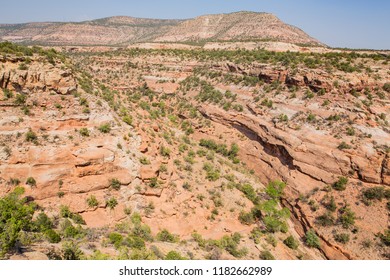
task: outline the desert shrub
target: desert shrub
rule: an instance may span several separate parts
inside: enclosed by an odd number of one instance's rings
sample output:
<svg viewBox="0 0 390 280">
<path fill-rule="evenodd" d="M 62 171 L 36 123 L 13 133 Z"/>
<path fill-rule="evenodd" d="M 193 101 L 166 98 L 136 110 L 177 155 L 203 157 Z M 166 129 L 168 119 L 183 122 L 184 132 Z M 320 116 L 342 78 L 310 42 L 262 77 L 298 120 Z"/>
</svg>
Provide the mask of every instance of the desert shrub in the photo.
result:
<svg viewBox="0 0 390 280">
<path fill-rule="evenodd" d="M 106 206 L 110 208 L 110 209 L 114 209 L 118 204 L 117 200 L 113 197 L 109 199 L 106 202 Z"/>
<path fill-rule="evenodd" d="M 15 186 L 19 185 L 21 183 L 20 179 L 16 178 L 11 178 L 8 182 L 10 185 Z"/>
<path fill-rule="evenodd" d="M 140 249 L 145 248 L 145 244 L 144 240 L 140 237 L 138 236 L 132 235 L 128 237 L 124 240 L 124 245 L 125 245 L 131 248 L 136 249 Z"/>
<path fill-rule="evenodd" d="M 240 241 L 241 237 L 242 236 L 238 233 L 234 233 L 234 234 L 230 236 L 226 235 L 221 238 L 221 239 L 216 241 L 215 243 L 219 248 L 224 249 L 233 256 L 237 258 L 240 258 L 246 255 L 248 252 L 246 248 L 240 248 L 239 250 L 238 245 Z"/>
<path fill-rule="evenodd" d="M 345 244 L 349 242 L 350 238 L 349 234 L 345 233 L 341 233 L 339 234 L 335 234 L 334 237 L 335 241 L 339 242 L 340 243 Z"/>
<path fill-rule="evenodd" d="M 346 149 L 351 149 L 352 147 L 352 146 L 348 144 L 344 141 L 342 143 L 341 142 L 337 148 L 341 150 Z"/>
<path fill-rule="evenodd" d="M 150 160 L 143 156 L 143 158 L 142 156 L 139 160 L 142 165 L 149 165 L 151 163 Z"/>
<path fill-rule="evenodd" d="M 36 186 L 36 180 L 32 177 L 28 177 L 26 180 L 26 184 L 32 186 Z"/>
<path fill-rule="evenodd" d="M 320 241 L 319 237 L 318 237 L 313 229 L 311 229 L 307 231 L 305 237 L 305 242 L 308 247 L 319 248 L 320 246 Z"/>
<path fill-rule="evenodd" d="M 60 216 L 64 218 L 70 218 L 72 217 L 72 213 L 69 208 L 68 206 L 62 205 L 60 207 Z"/>
<path fill-rule="evenodd" d="M 59 243 L 61 241 L 61 237 L 60 236 L 57 232 L 52 229 L 49 229 L 45 231 L 45 235 L 47 239 L 50 243 Z"/>
<path fill-rule="evenodd" d="M 92 208 L 97 207 L 99 203 L 96 197 L 92 195 L 88 198 L 87 199 L 87 203 L 90 208 Z"/>
<path fill-rule="evenodd" d="M 390 230 L 385 230 L 383 234 L 379 234 L 379 236 L 381 240 L 386 246 L 390 246 Z"/>
<path fill-rule="evenodd" d="M 276 200 L 277 200 L 282 196 L 284 189 L 286 186 L 287 185 L 283 182 L 279 181 L 271 181 L 267 186 L 265 191 L 270 197 Z"/>
<path fill-rule="evenodd" d="M 38 215 L 34 222 L 34 227 L 35 225 L 36 230 L 43 232 L 45 231 L 53 228 L 53 224 L 52 220 L 44 213 L 42 212 L 38 214 Z"/>
<path fill-rule="evenodd" d="M 85 221 L 79 213 L 72 213 L 71 218 L 76 224 L 80 224 L 85 225 L 86 223 Z"/>
<path fill-rule="evenodd" d="M 233 161 L 238 161 L 237 157 L 239 150 L 239 148 L 237 144 L 233 143 L 229 150 L 225 144 L 217 144 L 214 140 L 208 139 L 201 139 L 199 143 L 199 145 L 215 152 L 229 158 L 229 159 Z"/>
<path fill-rule="evenodd" d="M 76 243 L 72 242 L 67 242 L 63 244 L 62 249 L 62 256 L 63 260 L 80 260 L 84 258 L 84 254 L 83 253 L 79 248 Z"/>
<path fill-rule="evenodd" d="M 249 184 L 248 183 L 241 185 L 237 185 L 237 188 L 242 192 L 243 192 L 246 197 L 255 204 L 258 202 L 258 197 L 257 193 L 253 187 Z"/>
<path fill-rule="evenodd" d="M 337 206 L 335 200 L 333 196 L 331 196 L 329 201 L 325 204 L 325 206 L 329 211 L 334 212 L 337 210 Z"/>
<path fill-rule="evenodd" d="M 290 248 L 295 250 L 296 249 L 298 248 L 298 243 L 293 236 L 290 235 L 290 236 L 286 238 L 283 242 L 286 246 Z"/>
<path fill-rule="evenodd" d="M 132 125 L 132 121 L 133 121 L 131 116 L 127 115 L 122 117 L 122 121 L 129 125 Z"/>
<path fill-rule="evenodd" d="M 390 199 L 390 189 L 386 189 L 383 187 L 372 187 L 374 188 L 370 188 L 363 191 L 363 194 L 364 198 L 371 200 L 381 200 L 385 198 Z"/>
<path fill-rule="evenodd" d="M 131 232 L 132 235 L 137 236 L 147 241 L 153 241 L 153 237 L 151 233 L 151 230 L 149 226 L 145 224 L 144 224 L 139 223 L 135 224 Z"/>
<path fill-rule="evenodd" d="M 181 254 L 176 251 L 172 251 L 168 252 L 164 259 L 167 260 L 185 260 L 187 259 L 182 256 L 181 255 Z"/>
<path fill-rule="evenodd" d="M 349 228 L 355 224 L 356 215 L 355 214 L 349 207 L 346 207 L 340 210 L 341 214 L 339 218 L 340 223 L 341 223 L 344 228 Z"/>
<path fill-rule="evenodd" d="M 324 213 L 326 214 L 321 215 L 316 218 L 316 223 L 321 226 L 328 227 L 334 225 L 335 221 L 334 217 L 329 213 Z"/>
<path fill-rule="evenodd" d="M 150 179 L 149 185 L 151 188 L 155 188 L 159 187 L 159 182 L 157 177 L 154 177 Z"/>
<path fill-rule="evenodd" d="M 20 241 L 21 236 L 20 235 L 21 231 L 30 231 L 35 227 L 32 221 L 32 217 L 36 209 L 36 205 L 32 203 L 27 203 L 26 199 L 20 197 L 24 192 L 24 188 L 16 188 L 14 191 L 0 199 L 0 257 L 4 256 L 7 253 L 14 249 L 16 244 Z"/>
<path fill-rule="evenodd" d="M 117 248 L 119 248 L 121 245 L 123 240 L 123 236 L 119 233 L 115 232 L 111 232 L 113 233 L 110 233 L 108 237 L 111 244 L 112 244 Z"/>
<path fill-rule="evenodd" d="M 99 131 L 103 133 L 109 133 L 111 131 L 111 127 L 109 123 L 105 123 L 105 124 L 100 125 L 98 128 Z"/>
<path fill-rule="evenodd" d="M 26 103 L 27 97 L 25 94 L 17 94 L 15 100 L 15 104 L 18 105 L 22 105 Z"/>
<path fill-rule="evenodd" d="M 386 90 L 385 91 L 390 93 L 390 83 L 385 83 L 382 88 L 384 89 L 382 90 Z"/>
<path fill-rule="evenodd" d="M 249 225 L 253 224 L 256 220 L 252 212 L 247 212 L 242 211 L 239 215 L 239 220 L 242 224 Z"/>
<path fill-rule="evenodd" d="M 271 216 L 267 216 L 263 218 L 263 222 L 267 230 L 268 231 L 273 233 L 281 231 L 283 232 L 287 232 L 288 231 L 287 224 L 283 221 L 278 218 L 279 217 Z"/>
<path fill-rule="evenodd" d="M 63 237 L 68 238 L 81 238 L 86 234 L 80 226 L 76 227 L 73 226 L 71 222 L 67 219 L 62 222 L 61 227 Z"/>
<path fill-rule="evenodd" d="M 160 149 L 160 154 L 164 157 L 169 157 L 171 152 L 170 149 L 164 146 L 161 146 Z"/>
<path fill-rule="evenodd" d="M 219 170 L 215 169 L 211 164 L 207 163 L 206 162 L 203 166 L 203 168 L 206 172 L 206 178 L 210 181 L 215 181 L 219 179 L 220 178 L 220 174 Z"/>
<path fill-rule="evenodd" d="M 271 252 L 265 250 L 261 252 L 259 256 L 260 259 L 263 260 L 275 260 L 275 258 L 272 254 Z"/>
<path fill-rule="evenodd" d="M 114 190 L 119 190 L 121 186 L 121 182 L 116 178 L 112 178 L 110 181 L 110 184 L 111 188 L 116 189 Z"/>
<path fill-rule="evenodd" d="M 99 250 L 95 250 L 92 255 L 91 255 L 87 258 L 90 260 L 110 260 L 112 258 L 109 254 L 105 254 L 103 253 Z"/>
<path fill-rule="evenodd" d="M 31 142 L 36 142 L 38 138 L 35 132 L 33 132 L 30 128 L 29 130 L 26 134 L 25 137 L 26 141 Z"/>
<path fill-rule="evenodd" d="M 13 97 L 13 95 L 12 91 L 8 90 L 10 89 L 4 88 L 3 91 L 5 98 L 8 99 Z"/>
<path fill-rule="evenodd" d="M 81 136 L 86 137 L 90 136 L 89 130 L 86 128 L 80 128 L 79 132 Z"/>
<path fill-rule="evenodd" d="M 342 191 L 346 189 L 346 186 L 348 182 L 348 178 L 344 177 L 339 177 L 338 181 L 336 181 L 333 185 L 333 187 L 335 190 Z"/>
<path fill-rule="evenodd" d="M 158 241 L 174 243 L 178 241 L 178 237 L 169 232 L 168 230 L 164 229 L 159 232 L 158 232 L 156 237 Z"/>
</svg>

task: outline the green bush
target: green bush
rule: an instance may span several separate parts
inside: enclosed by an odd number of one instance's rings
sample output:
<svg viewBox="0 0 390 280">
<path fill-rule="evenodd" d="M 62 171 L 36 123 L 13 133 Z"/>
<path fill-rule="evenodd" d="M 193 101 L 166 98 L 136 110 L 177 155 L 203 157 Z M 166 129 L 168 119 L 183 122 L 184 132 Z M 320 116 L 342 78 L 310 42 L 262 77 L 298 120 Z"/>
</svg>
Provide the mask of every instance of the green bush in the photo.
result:
<svg viewBox="0 0 390 280">
<path fill-rule="evenodd" d="M 283 242 L 286 246 L 290 248 L 295 250 L 296 249 L 298 248 L 298 243 L 293 236 L 290 235 L 290 236 L 286 238 Z"/>
<path fill-rule="evenodd" d="M 110 181 L 110 185 L 112 189 L 113 188 L 115 190 L 119 190 L 121 186 L 121 182 L 117 179 L 116 178 L 112 178 Z"/>
<path fill-rule="evenodd" d="M 160 149 L 160 154 L 164 157 L 169 157 L 171 152 L 170 149 L 164 146 L 161 146 Z"/>
<path fill-rule="evenodd" d="M 26 141 L 31 142 L 36 142 L 38 138 L 35 132 L 33 132 L 30 128 L 29 130 L 26 134 L 25 137 Z"/>
<path fill-rule="evenodd" d="M 79 213 L 72 213 L 71 218 L 76 224 L 80 224 L 85 225 L 86 223 L 85 221 Z"/>
<path fill-rule="evenodd" d="M 60 216 L 64 218 L 70 218 L 72 217 L 72 213 L 69 208 L 68 206 L 62 205 L 60 207 Z"/>
<path fill-rule="evenodd" d="M 80 260 L 84 258 L 84 256 L 83 252 L 79 249 L 76 243 L 72 242 L 67 242 L 63 244 L 62 249 L 62 256 L 63 260 Z"/>
<path fill-rule="evenodd" d="M 333 216 L 329 213 L 324 213 L 326 214 L 321 215 L 316 218 L 316 223 L 322 226 L 326 227 L 333 226 L 335 222 L 335 220 Z"/>
<path fill-rule="evenodd" d="M 339 234 L 335 234 L 334 237 L 335 241 L 339 242 L 340 243 L 345 244 L 349 242 L 350 238 L 349 234 L 345 233 L 341 233 Z"/>
<path fill-rule="evenodd" d="M 158 232 L 156 237 L 158 241 L 174 243 L 178 241 L 178 237 L 170 233 L 168 230 L 164 229 L 159 232 Z"/>
<path fill-rule="evenodd" d="M 68 238 L 82 238 L 84 235 L 84 233 L 81 227 L 80 226 L 76 227 L 73 226 L 71 222 L 67 219 L 62 222 L 61 227 L 63 237 Z"/>
<path fill-rule="evenodd" d="M 390 83 L 385 83 L 382 88 L 384 89 L 382 90 L 386 90 L 385 91 L 390 93 Z"/>
<path fill-rule="evenodd" d="M 170 251 L 170 253 L 169 251 L 165 257 L 165 260 L 186 260 L 186 258 L 182 257 L 179 252 L 174 251 Z"/>
<path fill-rule="evenodd" d="M 255 204 L 259 203 L 258 202 L 258 197 L 257 193 L 253 187 L 249 184 L 248 183 L 241 185 L 237 185 L 237 188 L 242 192 L 243 192 L 246 197 Z"/>
<path fill-rule="evenodd" d="M 338 181 L 337 181 L 333 184 L 333 188 L 336 190 L 340 191 L 344 191 L 346 188 L 348 182 L 348 178 L 344 177 L 339 177 Z"/>
<path fill-rule="evenodd" d="M 37 230 L 43 232 L 47 230 L 49 230 L 53 228 L 53 224 L 52 220 L 44 213 L 42 212 L 40 213 L 39 213 L 35 221 L 34 220 L 34 224 Z"/>
<path fill-rule="evenodd" d="M 21 231 L 31 231 L 34 227 L 32 220 L 32 218 L 36 208 L 36 205 L 32 203 L 27 203 L 26 199 L 20 197 L 24 192 L 24 188 L 16 188 L 13 192 L 7 195 L 0 199 L 0 257 L 2 257 L 7 253 L 14 249 L 16 244 L 20 241 L 21 236 L 20 235 Z"/>
<path fill-rule="evenodd" d="M 98 200 L 97 199 L 94 195 L 92 195 L 88 198 L 87 199 L 87 203 L 90 208 L 93 208 L 98 206 L 99 204 Z"/>
<path fill-rule="evenodd" d="M 30 187 L 36 186 L 36 180 L 32 177 L 28 177 L 26 181 L 26 184 L 32 186 Z"/>
<path fill-rule="evenodd" d="M 207 163 L 206 162 L 203 166 L 203 168 L 206 172 L 206 178 L 210 181 L 215 181 L 219 179 L 220 178 L 220 174 L 219 170 L 216 170 L 211 164 Z"/>
<path fill-rule="evenodd" d="M 283 182 L 279 181 L 271 181 L 267 186 L 265 191 L 270 197 L 276 200 L 280 199 L 280 198 L 283 194 L 284 189 L 286 186 L 287 185 Z"/>
<path fill-rule="evenodd" d="M 275 233 L 280 231 L 285 232 L 289 231 L 288 230 L 287 224 L 283 221 L 281 221 L 278 217 L 272 216 L 267 216 L 263 218 L 263 220 L 264 224 L 268 232 L 270 232 Z"/>
<path fill-rule="evenodd" d="M 379 201 L 385 198 L 390 199 L 390 189 L 386 189 L 383 187 L 372 187 L 374 188 L 370 188 L 363 191 L 363 195 L 366 199 L 373 200 L 379 200 Z"/>
<path fill-rule="evenodd" d="M 59 243 L 61 241 L 61 237 L 60 236 L 57 232 L 52 229 L 49 229 L 45 231 L 45 235 L 47 239 L 50 243 Z"/>
<path fill-rule="evenodd" d="M 111 233 L 110 233 L 108 237 L 111 244 L 112 244 L 117 248 L 119 248 L 121 245 L 123 240 L 123 236 L 119 233 L 113 232 Z"/>
<path fill-rule="evenodd" d="M 106 202 L 107 207 L 111 208 L 109 209 L 114 209 L 118 204 L 117 200 L 113 197 L 108 200 Z"/>
<path fill-rule="evenodd" d="M 271 252 L 265 250 L 261 252 L 259 256 L 260 259 L 263 260 L 275 260 L 275 258 L 271 253 Z"/>
<path fill-rule="evenodd" d="M 80 128 L 79 132 L 81 136 L 86 137 L 90 136 L 89 130 L 86 128 Z"/>
<path fill-rule="evenodd" d="M 355 220 L 356 218 L 355 214 L 350 208 L 346 207 L 339 212 L 341 212 L 340 219 L 339 217 L 340 222 L 344 228 L 349 228 L 355 224 Z"/>
<path fill-rule="evenodd" d="M 337 148 L 341 150 L 346 149 L 351 149 L 352 147 L 352 146 L 348 144 L 344 141 L 342 143 L 341 142 Z"/>
<path fill-rule="evenodd" d="M 320 248 L 320 241 L 319 237 L 318 237 L 313 229 L 311 229 L 307 231 L 305 237 L 305 242 L 308 247 L 319 248 Z"/>
<path fill-rule="evenodd" d="M 129 247 L 135 249 L 141 249 L 145 248 L 145 244 L 144 240 L 140 237 L 139 236 L 131 235 L 125 239 L 124 244 Z"/>
<path fill-rule="evenodd" d="M 243 224 L 247 225 L 251 225 L 251 224 L 255 223 L 256 219 L 253 214 L 252 212 L 247 212 L 241 211 L 239 215 L 239 221 Z"/>
<path fill-rule="evenodd" d="M 385 230 L 385 232 L 384 233 L 379 235 L 379 236 L 381 240 L 386 246 L 390 246 L 390 230 Z"/>
<path fill-rule="evenodd" d="M 98 127 L 98 130 L 103 133 L 109 133 L 111 131 L 111 127 L 109 123 L 105 123 Z"/>
<path fill-rule="evenodd" d="M 239 150 L 239 148 L 237 144 L 233 143 L 230 148 L 230 150 L 228 150 L 226 145 L 224 144 L 217 144 L 214 140 L 208 139 L 201 139 L 199 143 L 200 146 L 208 148 L 208 149 L 216 152 L 226 157 L 227 157 L 235 163 L 237 163 L 240 161 L 235 157 L 237 157 Z"/>
<path fill-rule="evenodd" d="M 5 98 L 8 99 L 13 97 L 13 95 L 12 91 L 11 91 L 6 88 L 3 89 L 3 90 Z"/>
<path fill-rule="evenodd" d="M 129 125 L 132 125 L 132 121 L 133 121 L 131 116 L 127 115 L 123 117 L 122 120 L 124 122 Z"/>
</svg>

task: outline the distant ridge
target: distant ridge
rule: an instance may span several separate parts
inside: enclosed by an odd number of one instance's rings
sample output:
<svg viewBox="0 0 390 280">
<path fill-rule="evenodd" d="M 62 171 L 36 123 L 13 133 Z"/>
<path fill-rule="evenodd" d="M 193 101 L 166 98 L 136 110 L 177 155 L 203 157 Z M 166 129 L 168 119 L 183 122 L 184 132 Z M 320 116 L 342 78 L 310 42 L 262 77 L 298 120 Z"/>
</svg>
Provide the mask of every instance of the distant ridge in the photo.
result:
<svg viewBox="0 0 390 280">
<path fill-rule="evenodd" d="M 134 43 L 145 42 L 179 42 L 183 43 L 190 42 L 231 41 L 274 41 L 298 44 L 317 45 L 324 45 L 317 40 L 311 37 L 299 28 L 284 23 L 274 15 L 267 13 L 248 12 L 244 11 L 227 14 L 204 15 L 195 18 L 182 20 L 137 18 L 125 16 L 118 16 L 80 22 L 47 22 L 16 24 L 0 24 L 0 41 L 10 41 L 27 44 L 50 45 L 84 45 L 123 46 Z"/>
</svg>

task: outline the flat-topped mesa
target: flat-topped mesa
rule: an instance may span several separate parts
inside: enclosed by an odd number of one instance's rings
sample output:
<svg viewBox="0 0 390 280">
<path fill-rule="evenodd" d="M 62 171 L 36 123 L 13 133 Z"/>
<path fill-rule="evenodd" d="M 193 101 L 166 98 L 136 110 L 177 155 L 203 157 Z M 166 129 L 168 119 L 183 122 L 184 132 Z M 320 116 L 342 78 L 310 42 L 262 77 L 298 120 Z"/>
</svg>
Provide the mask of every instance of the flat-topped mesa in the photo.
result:
<svg viewBox="0 0 390 280">
<path fill-rule="evenodd" d="M 33 44 L 56 45 L 104 45 L 108 46 L 119 45 L 123 46 L 140 42 L 204 42 L 227 41 L 272 41 L 320 46 L 324 45 L 298 28 L 284 23 L 274 15 L 266 13 L 248 12 L 238 12 L 227 14 L 204 15 L 194 18 L 182 20 L 170 19 L 152 19 L 117 16 L 81 22 L 66 22 L 11 24 L 0 25 L 0 40 Z"/>
</svg>

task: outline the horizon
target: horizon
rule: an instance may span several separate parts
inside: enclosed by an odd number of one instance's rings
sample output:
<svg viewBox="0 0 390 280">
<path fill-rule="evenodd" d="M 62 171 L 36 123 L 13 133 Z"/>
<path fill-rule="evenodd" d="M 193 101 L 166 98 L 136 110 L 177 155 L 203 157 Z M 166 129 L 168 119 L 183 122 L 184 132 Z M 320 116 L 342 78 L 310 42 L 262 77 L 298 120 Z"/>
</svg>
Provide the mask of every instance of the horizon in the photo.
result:
<svg viewBox="0 0 390 280">
<path fill-rule="evenodd" d="M 132 0 L 126 1 L 87 0 L 80 2 L 72 0 L 54 3 L 48 0 L 38 0 L 33 2 L 22 0 L 16 0 L 4 4 L 0 14 L 0 24 L 17 24 L 47 22 L 63 23 L 72 22 L 77 23 L 118 16 L 152 19 L 171 19 L 184 20 L 206 15 L 225 14 L 241 12 L 249 12 L 273 14 L 285 23 L 297 27 L 309 35 L 330 47 L 335 48 L 384 50 L 390 50 L 390 30 L 386 27 L 390 26 L 390 19 L 385 12 L 390 9 L 390 3 L 384 3 L 378 0 L 374 0 L 367 3 L 362 0 L 347 0 L 342 2 L 334 0 L 312 2 L 308 0 L 298 0 L 293 3 L 286 3 L 282 0 L 275 0 L 271 1 L 261 0 L 232 1 L 216 0 L 211 3 L 190 0 L 186 1 L 172 0 L 163 1 L 151 0 L 146 0 L 141 3 Z M 18 10 L 18 14 L 9 13 L 10 10 Z"/>
</svg>

